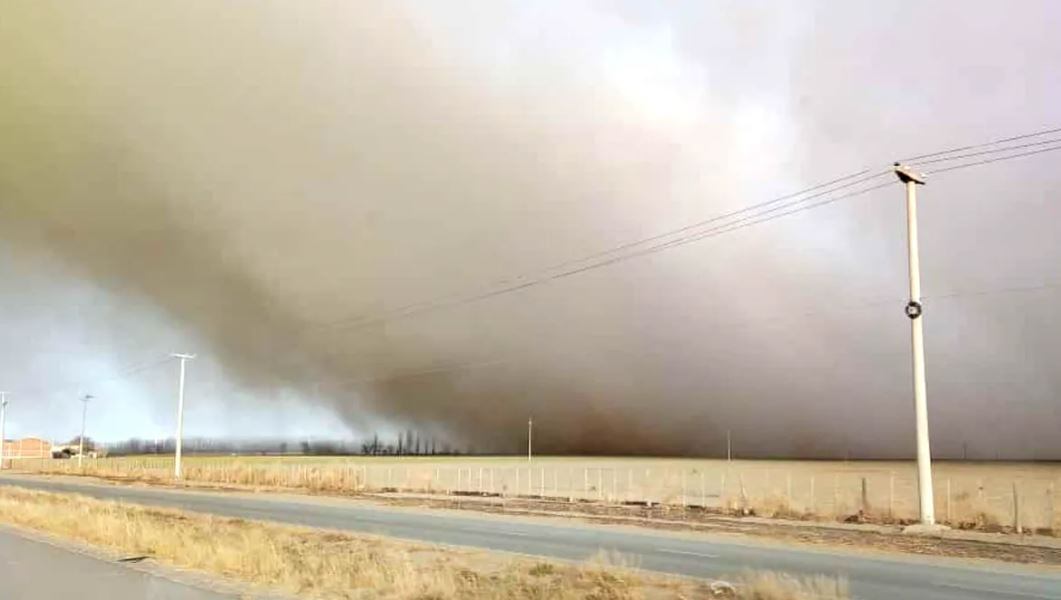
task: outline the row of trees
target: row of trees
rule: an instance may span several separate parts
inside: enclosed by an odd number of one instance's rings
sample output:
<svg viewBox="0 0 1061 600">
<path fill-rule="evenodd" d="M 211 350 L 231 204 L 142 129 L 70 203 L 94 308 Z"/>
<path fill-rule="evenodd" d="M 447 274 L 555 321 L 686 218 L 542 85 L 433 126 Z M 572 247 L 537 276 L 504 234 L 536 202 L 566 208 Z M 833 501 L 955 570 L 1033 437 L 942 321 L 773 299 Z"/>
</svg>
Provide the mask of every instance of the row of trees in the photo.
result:
<svg viewBox="0 0 1061 600">
<path fill-rule="evenodd" d="M 444 455 L 461 454 L 455 451 L 448 442 L 438 443 L 435 437 L 424 438 L 417 432 L 406 430 L 405 434 L 399 434 L 395 443 L 385 444 L 380 441 L 378 434 L 375 434 L 371 440 L 363 442 L 361 446 L 361 454 L 368 455 Z"/>
<path fill-rule="evenodd" d="M 408 430 L 391 441 L 382 441 L 377 433 L 367 440 L 310 440 L 260 439 L 244 440 L 201 438 L 184 438 L 183 451 L 187 453 L 218 454 L 243 454 L 276 455 L 289 454 L 312 455 L 444 455 L 463 454 L 449 443 Z M 132 438 L 120 442 L 107 444 L 108 455 L 171 454 L 175 452 L 175 439 L 149 439 Z"/>
</svg>

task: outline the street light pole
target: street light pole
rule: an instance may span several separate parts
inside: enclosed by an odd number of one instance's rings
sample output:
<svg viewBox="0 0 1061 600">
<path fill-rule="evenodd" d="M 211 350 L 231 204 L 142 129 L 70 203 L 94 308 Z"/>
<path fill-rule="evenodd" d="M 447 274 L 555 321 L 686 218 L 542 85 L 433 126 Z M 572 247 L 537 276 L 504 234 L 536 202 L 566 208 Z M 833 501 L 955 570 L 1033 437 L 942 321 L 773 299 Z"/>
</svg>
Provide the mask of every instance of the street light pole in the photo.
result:
<svg viewBox="0 0 1061 600">
<path fill-rule="evenodd" d="M 925 368 L 919 258 L 916 186 L 926 184 L 923 176 L 896 162 L 894 172 L 906 188 L 909 276 L 909 289 L 910 297 L 905 309 L 911 323 L 912 361 L 916 431 L 920 523 L 922 527 L 935 528 L 934 503 L 925 376 Z"/>
<path fill-rule="evenodd" d="M 190 359 L 194 359 L 196 355 L 188 354 L 179 354 L 175 353 L 170 356 L 180 359 L 180 368 L 178 394 L 177 428 L 175 446 L 175 458 L 174 475 L 176 479 L 182 478 L 182 447 L 183 425 L 184 398 L 186 365 L 186 361 Z"/>
<path fill-rule="evenodd" d="M 532 433 L 533 423 L 532 418 L 529 418 L 528 423 L 528 440 L 527 459 L 530 463 L 532 459 Z"/>
<path fill-rule="evenodd" d="M 7 391 L 0 391 L 0 470 L 4 469 L 4 452 L 6 444 L 5 430 L 6 420 L 6 407 L 9 401 L 6 399 Z"/>
<path fill-rule="evenodd" d="M 92 395 L 86 394 L 81 399 L 83 403 L 83 410 L 81 432 L 79 439 L 78 468 L 81 469 L 83 462 L 84 444 L 88 402 L 94 397 Z"/>
</svg>

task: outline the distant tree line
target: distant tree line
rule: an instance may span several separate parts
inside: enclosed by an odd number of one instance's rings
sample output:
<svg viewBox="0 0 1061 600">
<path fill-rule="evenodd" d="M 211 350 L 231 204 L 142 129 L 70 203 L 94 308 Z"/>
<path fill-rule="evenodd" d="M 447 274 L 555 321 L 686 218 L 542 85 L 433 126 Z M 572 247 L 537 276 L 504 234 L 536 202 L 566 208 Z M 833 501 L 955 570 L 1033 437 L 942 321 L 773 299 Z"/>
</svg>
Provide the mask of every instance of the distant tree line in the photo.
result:
<svg viewBox="0 0 1061 600">
<path fill-rule="evenodd" d="M 396 437 L 396 442 L 386 444 L 381 442 L 378 434 L 374 434 L 372 439 L 361 443 L 361 455 L 410 455 L 421 456 L 448 455 L 461 454 L 462 452 L 455 450 L 449 442 L 440 442 L 434 437 L 423 437 L 417 432 L 410 429 Z"/>
<path fill-rule="evenodd" d="M 373 434 L 371 438 L 360 440 L 310 439 L 295 440 L 278 438 L 263 439 L 184 438 L 182 450 L 186 454 L 295 455 L 366 455 L 377 456 L 384 455 L 401 456 L 405 455 L 422 456 L 465 454 L 450 443 L 431 436 L 424 436 L 411 429 L 395 436 L 391 442 L 383 442 L 378 434 Z M 153 439 L 131 438 L 123 441 L 106 444 L 106 452 L 112 456 L 132 455 L 173 454 L 175 450 L 175 438 Z"/>
</svg>

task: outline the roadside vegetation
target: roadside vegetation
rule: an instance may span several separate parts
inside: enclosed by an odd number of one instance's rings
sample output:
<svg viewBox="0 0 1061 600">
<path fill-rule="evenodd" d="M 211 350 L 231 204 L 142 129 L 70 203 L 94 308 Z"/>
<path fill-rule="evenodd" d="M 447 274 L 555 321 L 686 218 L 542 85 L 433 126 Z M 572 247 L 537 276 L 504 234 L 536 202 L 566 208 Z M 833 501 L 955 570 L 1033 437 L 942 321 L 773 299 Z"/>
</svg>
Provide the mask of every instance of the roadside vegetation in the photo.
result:
<svg viewBox="0 0 1061 600">
<path fill-rule="evenodd" d="M 585 599 L 606 600 L 686 598 L 732 598 L 748 600 L 839 600 L 849 598 L 845 582 L 822 577 L 805 580 L 774 573 L 744 574 L 731 584 L 675 578 L 641 572 L 618 557 L 601 556 L 579 565 L 404 542 L 397 540 L 125 504 L 80 496 L 4 488 L 0 490 L 0 522 L 97 547 L 126 556 L 151 558 L 163 565 L 195 570 L 304 597 L 345 599 L 378 598 L 409 598 L 423 600 L 490 599 Z"/>
</svg>

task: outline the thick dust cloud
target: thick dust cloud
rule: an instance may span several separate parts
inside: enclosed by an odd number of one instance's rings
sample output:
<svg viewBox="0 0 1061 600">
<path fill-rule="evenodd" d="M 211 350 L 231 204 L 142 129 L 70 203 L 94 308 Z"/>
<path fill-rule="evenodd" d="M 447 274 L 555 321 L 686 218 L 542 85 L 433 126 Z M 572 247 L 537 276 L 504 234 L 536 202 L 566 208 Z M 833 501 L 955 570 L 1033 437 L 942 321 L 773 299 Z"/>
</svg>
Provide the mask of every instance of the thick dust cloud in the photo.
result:
<svg viewBox="0 0 1061 600">
<path fill-rule="evenodd" d="M 462 4 L 344 2 L 147 4 L 115 0 L 101 3 L 11 2 L 0 22 L 0 229 L 14 261 L 42 261 L 54 281 L 86 280 L 104 288 L 126 321 L 153 310 L 196 338 L 234 384 L 251 393 L 283 387 L 327 408 L 356 431 L 377 420 L 451 438 L 478 451 L 518 451 L 530 416 L 541 452 L 718 454 L 730 429 L 743 455 L 908 456 L 912 447 L 903 209 L 898 188 L 506 294 L 407 314 L 400 307 L 487 292 L 528 273 L 904 156 L 1041 128 L 1058 121 L 1057 9 L 1050 5 L 974 11 L 916 4 L 923 18 L 911 24 L 896 6 L 867 15 L 855 7 L 713 6 L 709 9 L 624 3 Z M 985 456 L 1056 456 L 1058 304 L 1051 289 L 1005 294 L 1058 279 L 1056 154 L 958 173 L 924 187 L 923 239 L 930 383 L 937 452 L 946 455 L 967 444 Z"/>
</svg>

